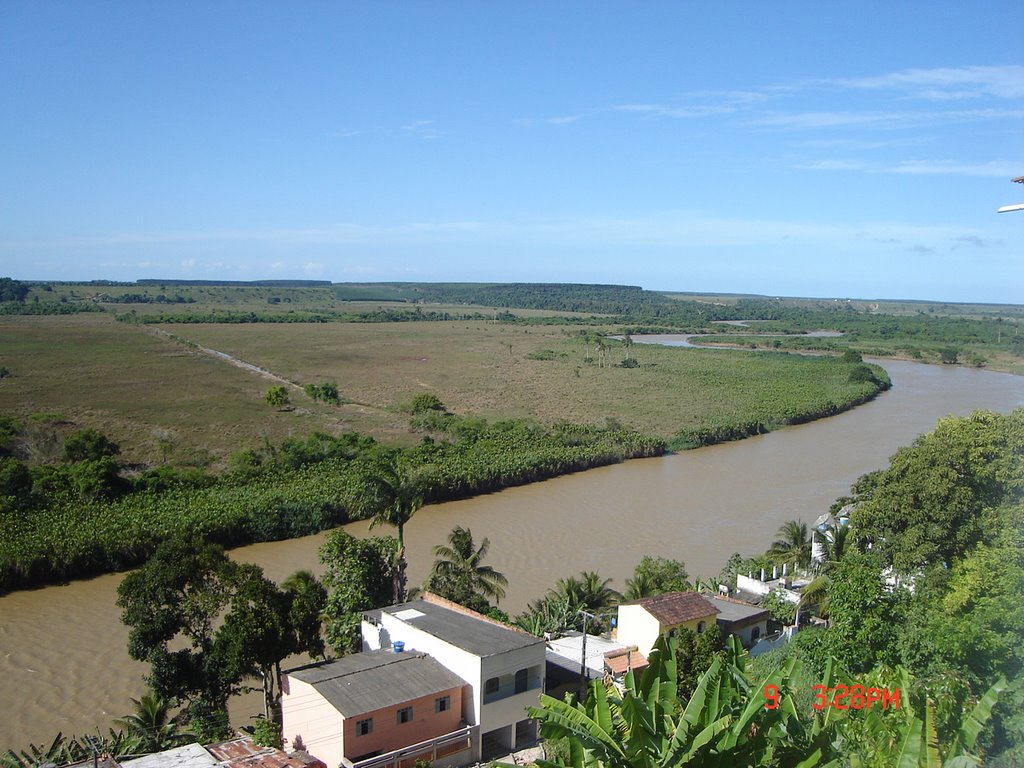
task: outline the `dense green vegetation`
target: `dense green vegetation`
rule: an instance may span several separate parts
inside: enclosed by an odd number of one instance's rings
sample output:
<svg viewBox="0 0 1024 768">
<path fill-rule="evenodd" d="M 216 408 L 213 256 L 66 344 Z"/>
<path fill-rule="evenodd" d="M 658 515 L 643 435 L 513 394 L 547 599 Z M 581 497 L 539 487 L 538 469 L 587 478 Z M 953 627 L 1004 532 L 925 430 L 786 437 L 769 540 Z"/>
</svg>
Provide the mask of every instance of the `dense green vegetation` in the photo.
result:
<svg viewBox="0 0 1024 768">
<path fill-rule="evenodd" d="M 364 504 L 368 479 L 379 475 L 381 463 L 396 462 L 415 471 L 424 502 L 457 498 L 663 451 L 663 442 L 633 432 L 565 424 L 548 427 L 525 421 L 454 420 L 448 441 L 427 440 L 409 449 L 389 449 L 366 437 L 350 433 L 335 437 L 319 434 L 258 450 L 245 450 L 233 457 L 231 470 L 220 476 L 167 473 L 162 482 L 147 474 L 130 486 L 110 455 L 67 463 L 31 467 L 8 456 L 2 460 L 0 516 L 5 533 L 0 543 L 0 590 L 128 568 L 145 560 L 160 541 L 181 534 L 196 534 L 225 546 L 306 535 L 373 512 Z"/>
<path fill-rule="evenodd" d="M 942 744 L 953 740 L 965 713 L 1001 680 L 1007 681 L 993 712 L 992 724 L 977 744 L 990 755 L 988 766 L 1015 766 L 1024 762 L 1024 608 L 1019 597 L 1024 593 L 1024 408 L 1006 416 L 982 411 L 965 418 L 950 417 L 893 456 L 889 468 L 862 477 L 853 487 L 852 495 L 838 500 L 832 509 L 850 513 L 849 526 L 835 530 L 824 560 L 817 568 L 820 578 L 803 590 L 801 614 L 817 613 L 827 619 L 826 629 L 803 629 L 791 645 L 758 658 L 753 667 L 761 673 L 797 657 L 809 666 L 811 679 L 823 672 L 829 658 L 836 659 L 845 673 L 862 679 L 878 667 L 902 666 L 916 679 L 910 693 L 933 703 L 932 724 Z M 759 560 L 736 564 L 740 570 L 786 560 L 780 546 Z"/>
</svg>

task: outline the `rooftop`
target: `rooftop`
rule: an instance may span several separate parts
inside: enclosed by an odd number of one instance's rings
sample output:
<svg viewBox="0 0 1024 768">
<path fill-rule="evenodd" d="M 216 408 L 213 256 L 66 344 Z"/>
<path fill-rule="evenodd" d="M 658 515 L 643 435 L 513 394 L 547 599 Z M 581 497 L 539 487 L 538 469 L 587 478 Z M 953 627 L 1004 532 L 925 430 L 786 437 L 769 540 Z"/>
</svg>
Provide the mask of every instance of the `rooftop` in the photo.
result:
<svg viewBox="0 0 1024 768">
<path fill-rule="evenodd" d="M 712 616 L 718 613 L 718 609 L 703 596 L 695 592 L 673 592 L 640 599 L 623 605 L 637 604 L 641 606 L 664 626 L 675 626 L 685 622 Z"/>
<path fill-rule="evenodd" d="M 731 623 L 742 621 L 758 621 L 769 616 L 769 612 L 762 607 L 737 600 L 708 595 L 706 599 L 718 609 L 719 613 L 715 620 Z"/>
<path fill-rule="evenodd" d="M 460 610 L 428 600 L 416 600 L 381 609 L 381 614 L 394 617 L 409 625 L 473 654 L 482 657 L 491 656 L 522 648 L 543 644 L 543 640 L 465 609 Z"/>
<path fill-rule="evenodd" d="M 354 654 L 332 661 L 295 668 L 286 672 L 289 676 L 311 685 L 346 718 L 396 705 L 465 685 L 464 681 L 427 654 L 413 651 L 396 653 L 386 649 Z"/>
<path fill-rule="evenodd" d="M 605 654 L 627 649 L 625 645 L 597 635 L 587 635 L 587 666 L 597 671 L 604 672 Z M 578 663 L 582 657 L 582 633 L 572 631 L 561 637 L 548 641 L 547 646 L 551 651 L 561 656 L 572 660 Z"/>
<path fill-rule="evenodd" d="M 215 768 L 219 762 L 203 747 L 197 743 L 183 746 L 133 759 L 121 760 L 120 765 L 124 768 Z"/>
<path fill-rule="evenodd" d="M 250 737 L 242 737 L 215 744 L 209 745 L 205 748 L 218 760 L 223 768 L 311 768 L 325 768 L 323 763 L 305 753 L 294 753 L 290 755 L 279 749 L 257 746 Z"/>
</svg>

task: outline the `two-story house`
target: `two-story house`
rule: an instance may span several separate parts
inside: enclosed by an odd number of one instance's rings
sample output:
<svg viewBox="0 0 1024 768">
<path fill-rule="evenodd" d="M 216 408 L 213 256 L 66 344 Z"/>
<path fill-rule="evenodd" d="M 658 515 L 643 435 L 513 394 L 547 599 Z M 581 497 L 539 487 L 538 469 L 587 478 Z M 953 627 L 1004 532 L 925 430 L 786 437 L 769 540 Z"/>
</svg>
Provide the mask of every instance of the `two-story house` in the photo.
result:
<svg viewBox="0 0 1024 768">
<path fill-rule="evenodd" d="M 413 650 L 427 653 L 467 684 L 468 689 L 462 700 L 461 716 L 466 725 L 479 727 L 483 752 L 510 751 L 536 738 L 536 724 L 525 716 L 525 707 L 536 705 L 545 683 L 545 645 L 543 640 L 498 622 L 428 593 L 421 599 L 364 613 L 362 627 L 363 647 L 365 651 L 393 648 L 396 643 L 403 643 L 406 651 Z"/>
<path fill-rule="evenodd" d="M 349 655 L 332 662 L 313 664 L 286 671 L 282 686 L 282 734 L 292 745 L 299 744 L 330 767 L 364 765 L 410 766 L 418 757 L 439 766 L 464 764 L 473 760 L 475 732 L 462 723 L 463 697 L 468 688 L 464 681 L 428 655 L 391 649 Z"/>
</svg>

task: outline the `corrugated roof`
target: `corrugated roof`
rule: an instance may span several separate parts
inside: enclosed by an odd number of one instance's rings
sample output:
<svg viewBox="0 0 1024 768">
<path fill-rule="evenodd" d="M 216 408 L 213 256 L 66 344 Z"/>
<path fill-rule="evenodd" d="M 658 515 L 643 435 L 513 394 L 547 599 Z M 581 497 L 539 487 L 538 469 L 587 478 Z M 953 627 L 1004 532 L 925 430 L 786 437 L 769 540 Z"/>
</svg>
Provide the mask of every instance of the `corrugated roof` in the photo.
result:
<svg viewBox="0 0 1024 768">
<path fill-rule="evenodd" d="M 758 621 L 769 616 L 769 612 L 764 608 L 739 601 L 708 595 L 707 599 L 720 611 L 715 620 L 730 623 L 742 621 Z"/>
<path fill-rule="evenodd" d="M 672 592 L 641 599 L 630 603 L 642 606 L 664 626 L 669 627 L 675 626 L 685 622 L 716 615 L 719 611 L 701 595 L 695 592 Z"/>
<path fill-rule="evenodd" d="M 122 768 L 215 768 L 219 763 L 207 750 L 197 743 L 183 746 L 137 758 L 121 761 Z"/>
<path fill-rule="evenodd" d="M 299 753 L 290 755 L 279 749 L 259 746 L 254 743 L 251 737 L 242 737 L 215 744 L 205 747 L 220 762 L 221 768 L 311 768 L 325 768 L 324 763 L 304 753 L 300 757 Z"/>
<path fill-rule="evenodd" d="M 418 600 L 383 608 L 382 613 L 398 618 L 405 623 L 475 655 L 483 657 L 491 656 L 517 649 L 543 644 L 542 639 L 504 626 L 496 622 L 483 619 L 430 602 Z"/>
<path fill-rule="evenodd" d="M 413 651 L 399 653 L 380 650 L 349 655 L 335 661 L 287 670 L 288 675 L 311 685 L 345 717 L 355 716 L 463 686 L 464 681 L 427 654 Z"/>
</svg>

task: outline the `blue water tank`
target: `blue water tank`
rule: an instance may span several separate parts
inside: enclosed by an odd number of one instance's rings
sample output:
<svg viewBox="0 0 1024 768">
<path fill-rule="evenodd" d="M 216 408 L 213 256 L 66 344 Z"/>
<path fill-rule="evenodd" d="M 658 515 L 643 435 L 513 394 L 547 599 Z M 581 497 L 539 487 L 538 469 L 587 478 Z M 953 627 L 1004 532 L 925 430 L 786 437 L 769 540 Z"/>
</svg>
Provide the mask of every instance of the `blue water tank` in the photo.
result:
<svg viewBox="0 0 1024 768">
<path fill-rule="evenodd" d="M 394 653 L 403 653 L 405 645 L 404 641 L 393 641 L 393 649 Z"/>
</svg>

